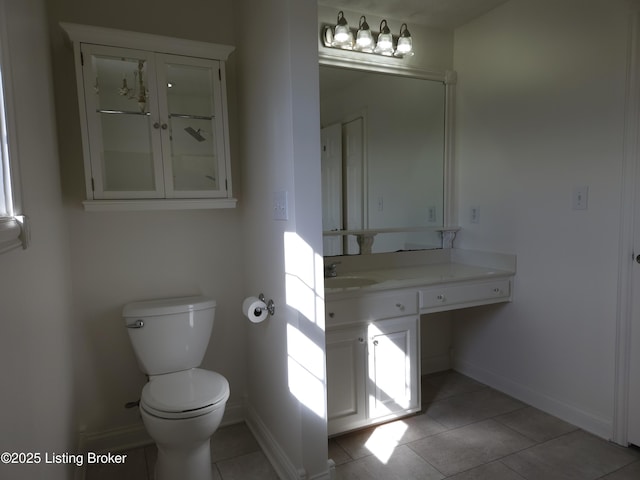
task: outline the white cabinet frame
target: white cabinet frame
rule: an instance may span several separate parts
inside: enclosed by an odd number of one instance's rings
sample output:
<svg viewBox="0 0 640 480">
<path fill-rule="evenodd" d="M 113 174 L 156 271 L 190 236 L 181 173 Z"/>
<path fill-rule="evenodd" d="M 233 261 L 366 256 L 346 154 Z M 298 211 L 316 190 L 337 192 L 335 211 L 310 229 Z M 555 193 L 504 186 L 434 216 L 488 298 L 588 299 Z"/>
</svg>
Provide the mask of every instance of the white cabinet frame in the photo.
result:
<svg viewBox="0 0 640 480">
<path fill-rule="evenodd" d="M 61 23 L 61 27 L 65 31 L 73 45 L 78 93 L 79 109 L 85 168 L 86 200 L 84 204 L 86 210 L 141 210 L 223 208 L 235 207 L 237 201 L 232 194 L 231 169 L 228 124 L 225 63 L 234 48 L 230 46 L 106 28 L 66 23 Z M 83 50 L 90 44 L 98 49 L 102 46 L 127 49 L 138 54 L 149 54 L 148 69 L 148 82 L 160 82 L 164 75 L 162 67 L 152 71 L 157 62 L 168 61 L 172 63 L 187 65 L 191 62 L 213 61 L 219 66 L 219 76 L 213 80 L 220 86 L 217 100 L 221 113 L 215 116 L 216 130 L 221 133 L 216 140 L 218 171 L 221 176 L 218 191 L 190 191 L 187 198 L 177 198 L 171 178 L 171 163 L 166 161 L 158 163 L 154 156 L 154 173 L 156 181 L 156 190 L 152 192 L 120 192 L 116 194 L 94 193 L 97 184 L 102 187 L 102 178 L 94 179 L 101 172 L 92 156 L 92 145 L 96 145 L 95 125 L 90 128 L 84 91 L 87 87 L 82 72 Z M 149 104 L 160 110 L 166 107 L 166 99 L 159 98 L 162 89 L 153 88 L 149 95 L 157 95 L 155 101 L 149 98 Z M 167 138 L 152 134 L 153 149 L 168 152 Z"/>
</svg>

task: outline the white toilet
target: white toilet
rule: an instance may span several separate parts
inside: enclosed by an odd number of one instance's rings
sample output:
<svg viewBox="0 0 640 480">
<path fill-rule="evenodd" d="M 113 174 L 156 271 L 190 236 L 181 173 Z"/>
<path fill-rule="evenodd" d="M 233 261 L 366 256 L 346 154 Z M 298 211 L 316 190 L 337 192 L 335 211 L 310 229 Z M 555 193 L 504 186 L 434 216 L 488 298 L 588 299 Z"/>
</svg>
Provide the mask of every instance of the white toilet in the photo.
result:
<svg viewBox="0 0 640 480">
<path fill-rule="evenodd" d="M 156 480 L 211 480 L 213 476 L 210 449 L 210 438 L 220 424 L 230 391 L 228 381 L 218 373 L 197 368 L 201 363 L 209 342 L 215 315 L 216 300 L 201 296 L 164 299 L 130 303 L 124 307 L 123 314 L 130 338 L 141 370 L 149 376 L 149 382 L 143 387 L 139 406 L 143 422 L 149 434 L 157 444 Z"/>
</svg>

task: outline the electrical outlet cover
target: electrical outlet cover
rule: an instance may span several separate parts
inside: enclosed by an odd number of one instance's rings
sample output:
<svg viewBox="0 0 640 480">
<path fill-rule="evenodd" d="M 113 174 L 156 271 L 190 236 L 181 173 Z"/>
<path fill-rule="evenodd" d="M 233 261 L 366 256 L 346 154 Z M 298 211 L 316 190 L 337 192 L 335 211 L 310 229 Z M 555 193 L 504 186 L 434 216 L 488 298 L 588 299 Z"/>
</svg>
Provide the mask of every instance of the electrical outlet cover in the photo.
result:
<svg viewBox="0 0 640 480">
<path fill-rule="evenodd" d="M 273 192 L 273 220 L 288 220 L 288 205 L 287 192 L 285 191 Z"/>
</svg>

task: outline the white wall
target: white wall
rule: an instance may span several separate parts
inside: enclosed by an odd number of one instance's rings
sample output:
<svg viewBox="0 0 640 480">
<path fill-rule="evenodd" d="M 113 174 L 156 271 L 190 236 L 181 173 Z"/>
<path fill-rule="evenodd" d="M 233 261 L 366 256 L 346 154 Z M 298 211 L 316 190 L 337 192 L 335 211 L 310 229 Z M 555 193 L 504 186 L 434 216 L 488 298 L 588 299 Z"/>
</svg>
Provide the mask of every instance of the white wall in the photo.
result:
<svg viewBox="0 0 640 480">
<path fill-rule="evenodd" d="M 247 398 L 250 422 L 268 455 L 272 457 L 283 478 L 319 478 L 327 473 L 326 410 L 324 370 L 323 288 L 321 254 L 320 130 L 318 96 L 318 72 L 316 46 L 316 3 L 308 0 L 246 0 L 243 6 L 241 55 L 239 61 L 239 97 L 242 138 L 241 145 L 245 215 L 244 219 L 245 295 L 263 293 L 276 302 L 276 314 L 263 323 L 249 326 L 247 369 Z M 288 221 L 274 221 L 272 208 L 273 192 L 288 193 L 289 217 Z"/>
<path fill-rule="evenodd" d="M 607 438 L 611 435 L 614 387 L 615 325 L 617 302 L 618 251 L 627 36 L 627 2 L 614 0 L 513 0 L 455 32 L 454 59 L 458 77 L 456 158 L 458 171 L 459 217 L 462 229 L 456 242 L 458 247 L 518 254 L 514 302 L 508 305 L 460 311 L 456 316 L 455 361 L 459 369 Z M 572 191 L 577 186 L 589 186 L 588 210 L 572 211 Z M 480 223 L 470 224 L 470 206 L 480 207 Z"/>
<path fill-rule="evenodd" d="M 75 335 L 73 347 L 75 369 L 78 428 L 88 434 L 101 433 L 112 429 L 141 426 L 137 409 L 125 410 L 124 403 L 138 399 L 145 379 L 139 370 L 121 317 L 122 305 L 133 300 L 202 293 L 218 300 L 212 339 L 202 367 L 218 371 L 229 379 L 231 391 L 225 419 L 241 418 L 244 390 L 245 323 L 241 314 L 242 289 L 241 208 L 230 210 L 151 212 L 85 212 L 80 202 L 84 199 L 83 165 L 72 52 L 57 23 L 61 21 L 102 26 L 232 45 L 237 43 L 234 26 L 235 16 L 232 3 L 224 0 L 206 2 L 187 0 L 180 2 L 147 0 L 133 3 L 120 0 L 110 2 L 55 0 L 48 3 L 55 72 L 55 84 L 63 183 L 70 240 L 74 306 L 72 329 Z M 237 134 L 235 99 L 235 52 L 228 62 L 229 106 L 232 157 L 237 166 Z M 233 167 L 235 193 L 241 196 L 239 168 Z"/>
<path fill-rule="evenodd" d="M 69 258 L 66 229 L 60 189 L 51 79 L 51 67 L 44 4 L 41 0 L 5 1 L 8 27 L 14 94 L 11 100 L 15 107 L 24 209 L 30 220 L 32 228 L 32 244 L 27 250 L 15 250 L 0 256 L 0 356 L 2 393 L 0 397 L 0 451 L 25 452 L 73 452 L 75 445 L 75 405 L 73 393 L 74 385 L 70 333 L 73 328 L 71 320 Z M 63 465 L 41 465 L 0 465 L 0 477 L 8 479 L 70 479 L 72 467 Z"/>
</svg>

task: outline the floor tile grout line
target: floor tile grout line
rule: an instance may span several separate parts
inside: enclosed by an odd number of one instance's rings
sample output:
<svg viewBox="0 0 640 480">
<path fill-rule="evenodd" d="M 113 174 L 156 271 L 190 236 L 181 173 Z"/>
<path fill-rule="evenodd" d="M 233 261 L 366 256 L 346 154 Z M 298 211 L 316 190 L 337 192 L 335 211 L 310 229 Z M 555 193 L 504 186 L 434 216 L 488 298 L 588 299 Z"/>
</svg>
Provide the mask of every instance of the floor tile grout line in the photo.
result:
<svg viewBox="0 0 640 480">
<path fill-rule="evenodd" d="M 426 403 L 423 403 L 423 407 L 438 402 L 452 399 L 454 397 L 482 391 L 484 390 L 497 392 L 502 393 L 495 389 L 491 387 L 487 386 L 483 386 L 478 388 L 455 393 L 438 398 L 430 399 L 432 400 Z M 433 387 L 436 388 L 438 387 Z"/>
<path fill-rule="evenodd" d="M 522 474 L 516 471 L 507 464 L 502 461 L 502 459 L 506 458 L 506 456 L 499 459 L 495 461 L 497 461 L 506 468 L 510 471 L 517 475 L 518 477 L 523 479 L 524 480 L 531 480 L 533 479 L 529 479 Z"/>
<path fill-rule="evenodd" d="M 521 473 L 514 470 L 502 461 L 506 458 L 546 444 L 559 438 L 573 434 L 579 431 L 585 433 L 589 435 L 594 435 L 580 428 L 576 428 L 576 429 L 546 440 L 541 442 L 538 442 L 527 437 L 525 437 L 535 442 L 534 444 L 529 446 L 502 456 L 484 464 L 490 463 L 494 461 L 498 461 L 508 468 L 513 471 L 525 480 L 539 480 L 537 479 L 530 479 Z M 630 464 L 629 463 L 613 471 L 607 473 L 593 480 L 598 480 L 611 474 L 618 470 L 624 468 Z"/>
<path fill-rule="evenodd" d="M 608 476 L 620 471 L 636 463 L 640 463 L 640 459 L 636 459 L 631 462 L 622 466 L 621 467 L 617 469 L 607 473 L 601 476 L 594 480 L 599 480 L 603 479 Z"/>
<path fill-rule="evenodd" d="M 491 418 L 499 424 L 520 435 L 534 442 L 534 445 L 526 448 L 531 448 L 535 446 L 543 444 L 549 441 L 557 439 L 568 434 L 573 433 L 582 429 L 574 426 L 574 429 L 554 436 L 541 441 L 535 439 L 530 437 L 507 424 L 496 419 L 501 416 L 514 412 L 507 412 L 504 414 L 497 415 Z M 534 406 L 529 408 L 535 408 Z"/>
<path fill-rule="evenodd" d="M 445 430 L 437 433 L 425 436 L 407 443 L 417 442 L 421 440 L 450 432 L 473 425 L 484 422 L 488 420 L 492 420 L 501 425 L 506 427 L 532 441 L 538 443 L 542 443 L 544 442 L 539 442 L 511 428 L 495 419 L 500 416 L 505 414 L 512 413 L 523 408 L 518 408 L 518 409 L 496 415 L 475 420 L 465 424 L 454 426 L 456 427 L 448 427 L 427 414 L 428 413 L 424 413 L 424 415 L 429 417 L 433 421 L 434 421 L 445 428 Z"/>
<path fill-rule="evenodd" d="M 445 479 L 449 477 L 450 476 L 440 470 L 434 465 L 416 451 L 408 444 L 406 444 L 407 447 L 420 458 L 426 463 L 431 466 L 434 470 L 443 475 L 443 479 Z"/>
</svg>

